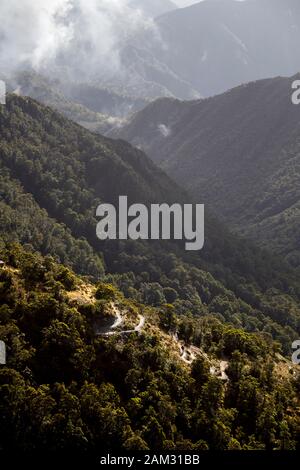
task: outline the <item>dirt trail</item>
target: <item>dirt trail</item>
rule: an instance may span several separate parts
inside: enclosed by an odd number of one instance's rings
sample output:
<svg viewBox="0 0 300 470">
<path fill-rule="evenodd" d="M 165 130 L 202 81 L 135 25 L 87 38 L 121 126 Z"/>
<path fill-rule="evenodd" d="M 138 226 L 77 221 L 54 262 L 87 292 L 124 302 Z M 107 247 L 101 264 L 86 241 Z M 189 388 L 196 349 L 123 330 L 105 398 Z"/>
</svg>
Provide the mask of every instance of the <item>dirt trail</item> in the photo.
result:
<svg viewBox="0 0 300 470">
<path fill-rule="evenodd" d="M 115 304 L 112 304 L 112 308 L 115 314 L 116 318 L 115 322 L 113 324 L 110 328 L 113 330 L 119 327 L 123 322 L 123 318 L 120 311 L 116 306 Z"/>
<path fill-rule="evenodd" d="M 145 317 L 139 314 L 139 324 L 135 327 L 134 331 L 139 332 L 144 328 L 145 322 Z"/>
<path fill-rule="evenodd" d="M 186 346 L 183 341 L 179 341 L 177 334 L 172 335 L 173 340 L 179 345 L 179 352 L 181 360 L 185 362 L 186 364 L 190 365 L 196 360 L 199 355 L 204 356 L 211 364 L 211 361 L 207 354 L 205 353 L 199 348 L 195 346 Z M 211 375 L 214 375 L 224 381 L 230 380 L 227 375 L 226 371 L 228 367 L 228 361 L 220 361 L 218 366 L 211 366 L 210 371 Z"/>
<path fill-rule="evenodd" d="M 118 307 L 113 303 L 112 308 L 115 314 L 116 318 L 115 322 L 111 326 L 107 327 L 107 330 L 97 334 L 104 336 L 125 335 L 137 332 L 138 333 L 140 333 L 144 327 L 146 321 L 144 316 L 140 314 L 138 315 L 139 321 L 138 325 L 133 329 L 127 330 L 122 330 L 114 331 L 120 326 L 121 326 L 124 320 L 122 313 Z"/>
<path fill-rule="evenodd" d="M 228 375 L 227 377 L 226 371 L 228 367 L 228 362 L 226 361 L 221 361 L 220 365 L 221 379 L 224 380 L 228 380 Z"/>
<path fill-rule="evenodd" d="M 221 361 L 219 364 L 219 368 L 218 368 L 214 366 L 210 367 L 210 371 L 211 375 L 213 375 L 219 378 L 224 381 L 228 381 L 229 379 L 227 373 L 226 375 L 226 371 L 228 367 L 228 361 Z"/>
</svg>

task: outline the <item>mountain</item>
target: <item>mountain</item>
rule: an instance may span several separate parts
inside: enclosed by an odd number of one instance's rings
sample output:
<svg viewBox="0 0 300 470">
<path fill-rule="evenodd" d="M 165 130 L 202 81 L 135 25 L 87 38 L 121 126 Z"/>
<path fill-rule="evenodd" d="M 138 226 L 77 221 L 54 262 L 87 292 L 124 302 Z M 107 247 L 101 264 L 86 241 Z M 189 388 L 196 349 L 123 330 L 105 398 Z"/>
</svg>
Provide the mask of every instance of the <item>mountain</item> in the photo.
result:
<svg viewBox="0 0 300 470">
<path fill-rule="evenodd" d="M 44 254 L 52 256 L 56 261 L 67 265 L 76 271 L 81 273 L 88 274 L 96 278 L 103 276 L 104 272 L 104 264 L 101 255 L 96 253 L 88 242 L 72 235 L 71 230 L 62 223 L 58 223 L 54 218 L 50 217 L 46 210 L 41 208 L 31 194 L 25 191 L 20 182 L 11 176 L 11 172 L 6 168 L 1 160 L 0 167 L 1 171 L 0 180 L 0 219 L 1 229 L 0 231 L 2 239 L 7 242 L 20 242 L 28 248 L 33 248 Z"/>
<path fill-rule="evenodd" d="M 0 337 L 6 347 L 6 364 L 0 364 L 0 451 L 23 457 L 47 456 L 63 452 L 87 460 L 93 454 L 99 463 L 99 449 L 115 452 L 178 450 L 248 450 L 267 449 L 290 450 L 299 448 L 299 396 L 299 369 L 277 352 L 278 346 L 267 335 L 259 333 L 245 333 L 242 329 L 229 327 L 212 315 L 196 319 L 176 315 L 176 310 L 169 305 L 157 309 L 126 300 L 113 286 L 105 283 L 92 284 L 78 277 L 63 265 L 58 265 L 49 257 L 44 258 L 17 245 L 4 245 L 0 239 Z M 120 326 L 113 328 L 117 314 Z"/>
<path fill-rule="evenodd" d="M 0 450 L 12 452 L 56 452 L 60 450 L 82 454 L 96 452 L 104 446 L 109 450 L 188 449 L 196 450 L 257 449 L 295 449 L 299 440 L 298 398 L 299 376 L 297 369 L 289 360 L 292 341 L 299 337 L 300 295 L 297 274 L 283 262 L 233 236 L 207 213 L 206 221 L 207 243 L 200 255 L 185 253 L 180 243 L 127 241 L 101 243 L 95 236 L 95 210 L 99 202 L 116 202 L 119 194 L 128 194 L 130 202 L 188 202 L 191 197 L 153 164 L 144 153 L 122 140 L 114 140 L 93 134 L 54 111 L 29 98 L 10 95 L 0 113 L 1 222 L 0 232 L 0 337 L 6 346 L 7 362 L 0 368 Z M 78 277 L 69 267 L 86 276 Z"/>
<path fill-rule="evenodd" d="M 295 266 L 300 265 L 300 227 L 299 223 L 300 207 L 300 188 L 299 184 L 300 158 L 300 107 L 291 103 L 292 82 L 300 76 L 289 78 L 278 78 L 259 81 L 238 87 L 224 94 L 208 99 L 191 102 L 164 99 L 156 101 L 134 116 L 128 124 L 116 133 L 146 151 L 149 156 L 181 184 L 191 191 L 199 201 L 204 202 L 220 218 L 239 233 L 284 256 Z"/>
<path fill-rule="evenodd" d="M 180 70 L 184 63 L 180 43 L 187 47 L 194 33 L 192 19 L 181 40 L 180 22 L 172 32 L 177 49 L 169 54 L 180 66 L 177 71 L 162 58 L 168 46 L 157 26 L 174 6 L 169 0 L 57 1 L 43 7 L 41 2 L 27 2 L 24 10 L 16 1 L 3 8 L 5 20 L 0 27 L 2 74 L 13 68 L 28 70 L 5 80 L 8 92 L 0 108 L 0 460 L 19 463 L 64 462 L 83 466 L 153 464 L 214 464 L 214 459 L 240 463 L 241 453 L 224 451 L 253 451 L 254 458 L 285 462 L 288 455 L 300 450 L 300 380 L 298 339 L 300 334 L 299 191 L 299 108 L 291 103 L 291 79 L 276 78 L 250 83 L 213 98 L 182 102 L 174 97 L 200 98 L 196 77 L 183 77 Z M 153 218 L 145 215 L 151 204 L 178 205 L 184 210 L 183 239 L 165 240 L 168 229 L 177 239 L 177 214 L 159 218 L 162 240 L 133 240 L 131 222 L 128 239 L 100 241 L 97 235 L 100 202 L 111 216 L 115 208 L 117 234 L 132 220 L 130 208 L 118 207 L 120 196 L 125 196 L 141 217 L 134 228 L 153 233 Z M 204 248 L 198 251 L 189 251 L 185 240 L 198 225 L 187 227 L 187 222 L 196 222 L 185 205 L 205 202 Z M 261 0 L 266 9 L 283 7 L 279 0 Z M 231 58 L 225 36 L 216 34 L 218 44 L 223 41 L 225 58 Z M 264 15 L 265 30 L 274 29 L 274 16 Z M 240 37 L 226 26 L 228 35 L 246 51 Z M 284 8 L 277 26 L 285 25 Z M 290 40 L 283 27 L 280 41 Z M 291 16 L 298 6 L 290 0 Z M 210 0 L 210 5 L 226 5 L 218 0 Z M 257 6 L 257 0 L 247 0 L 247 5 Z M 32 66 L 43 72 L 45 76 L 32 72 Z M 207 51 L 200 59 L 210 63 Z M 149 100 L 158 96 L 166 96 L 149 104 Z M 133 455 L 142 450 L 138 461 Z"/>
<path fill-rule="evenodd" d="M 164 241 L 114 241 L 100 242 L 96 236 L 96 208 L 100 202 L 117 203 L 120 195 L 127 195 L 130 203 L 190 202 L 191 198 L 150 161 L 145 154 L 124 141 L 110 139 L 93 134 L 50 109 L 30 99 L 12 95 L 8 97 L 6 106 L 0 112 L 0 149 L 1 173 L 5 175 L 2 192 L 6 211 L 1 230 L 7 241 L 17 241 L 31 245 L 31 249 L 40 250 L 44 255 L 51 254 L 75 268 L 81 274 L 88 275 L 95 279 L 104 278 L 100 268 L 102 259 L 108 281 L 113 282 L 129 297 L 149 305 L 160 306 L 167 302 L 174 304 L 178 313 L 202 316 L 211 313 L 232 325 L 241 327 L 248 331 L 264 331 L 280 341 L 285 353 L 289 354 L 291 342 L 298 334 L 300 293 L 297 274 L 284 262 L 232 235 L 206 212 L 206 237 L 204 249 L 198 253 L 185 252 L 181 242 L 175 243 Z M 53 227 L 54 221 L 65 229 L 55 241 L 51 232 L 45 234 L 45 227 Z M 71 258 L 79 246 L 84 252 L 83 262 Z M 34 216 L 37 206 L 41 209 Z"/>
<path fill-rule="evenodd" d="M 142 68 L 144 72 L 143 78 L 160 83 L 180 99 L 192 99 L 191 90 L 195 90 L 200 96 L 209 96 L 223 92 L 242 83 L 280 75 L 289 76 L 298 72 L 300 68 L 298 49 L 300 38 L 300 5 L 298 0 L 247 0 L 243 1 L 229 0 L 206 0 L 189 7 L 174 10 L 155 19 L 156 35 L 151 31 L 140 33 L 130 41 L 132 69 Z M 190 87 L 190 91 L 174 87 L 171 81 L 157 74 L 154 79 L 153 62 L 157 69 L 166 68 L 180 80 Z"/>
<path fill-rule="evenodd" d="M 75 119 L 85 124 L 96 120 L 96 128 L 93 123 L 89 128 L 106 132 L 106 120 L 110 117 L 117 118 L 124 117 L 124 112 L 139 110 L 144 101 L 161 97 L 172 97 L 188 100 L 211 96 L 246 82 L 280 75 L 289 76 L 299 72 L 300 64 L 297 45 L 300 39 L 299 27 L 300 9 L 298 0 L 206 0 L 185 8 L 177 8 L 169 1 L 131 0 L 132 5 L 125 1 L 120 9 L 110 2 L 102 6 L 96 2 L 90 8 L 78 1 L 63 14 L 68 37 L 62 46 L 58 44 L 56 52 L 52 54 L 51 43 L 56 44 L 55 38 L 49 43 L 43 44 L 41 62 L 37 68 L 33 58 L 21 41 L 16 41 L 16 47 L 20 52 L 20 63 L 14 67 L 4 50 L 9 50 L 9 44 L 3 48 L 4 64 L 0 74 L 13 70 L 30 70 L 34 67 L 51 81 L 59 80 L 60 86 L 55 91 L 63 94 L 62 106 L 70 111 L 70 101 L 106 116 L 89 116 L 87 120 Z M 88 111 L 81 108 L 73 111 L 79 117 Z M 54 22 L 60 32 L 60 25 L 58 17 Z M 59 103 L 59 96 L 53 97 L 55 103 Z M 101 34 L 107 30 L 105 42 Z M 29 48 L 35 49 L 38 45 L 34 43 Z"/>
<path fill-rule="evenodd" d="M 111 88 L 102 88 L 96 84 L 80 83 L 71 83 L 62 84 L 61 82 L 60 88 L 67 97 L 94 112 L 103 114 L 116 120 L 124 118 L 133 113 L 142 109 L 148 102 L 146 99 L 138 98 L 124 94 L 120 91 L 115 91 Z"/>
<path fill-rule="evenodd" d="M 104 134 L 115 127 L 121 125 L 123 119 L 135 112 L 142 109 L 148 102 L 142 99 L 134 98 L 101 87 L 95 84 L 81 83 L 75 83 L 68 79 L 66 83 L 62 80 L 57 78 L 46 77 L 33 71 L 23 71 L 11 75 L 5 78 L 9 90 L 21 96 L 29 96 L 48 106 L 50 106 L 72 120 L 92 131 Z"/>
<path fill-rule="evenodd" d="M 185 99 L 194 99 L 202 97 L 198 91 L 188 82 L 175 72 L 165 63 L 158 59 L 152 51 L 148 47 L 149 39 L 140 38 L 133 41 L 129 42 L 121 49 L 120 54 L 122 69 L 121 77 L 117 76 L 110 77 L 108 81 L 104 81 L 104 85 L 109 87 L 113 86 L 113 89 L 121 88 L 127 93 L 140 98 L 152 99 L 165 96 L 172 97 L 179 97 Z M 134 45 L 137 42 L 139 46 Z"/>
</svg>

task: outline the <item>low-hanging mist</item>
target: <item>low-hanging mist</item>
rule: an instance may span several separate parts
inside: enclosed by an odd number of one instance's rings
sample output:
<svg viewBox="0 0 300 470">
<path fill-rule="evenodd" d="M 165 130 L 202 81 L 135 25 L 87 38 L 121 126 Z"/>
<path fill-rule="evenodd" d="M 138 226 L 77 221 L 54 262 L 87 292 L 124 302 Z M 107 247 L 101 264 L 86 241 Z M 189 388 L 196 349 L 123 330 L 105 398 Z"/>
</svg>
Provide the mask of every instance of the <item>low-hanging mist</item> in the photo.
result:
<svg viewBox="0 0 300 470">
<path fill-rule="evenodd" d="M 120 71 L 120 60 L 119 56 L 120 46 L 130 35 L 146 28 L 154 28 L 152 19 L 145 14 L 142 9 L 131 6 L 130 0 L 50 0 L 23 0 L 21 4 L 16 0 L 0 3 L 0 16 L 2 20 L 0 27 L 0 70 L 2 74 L 9 74 L 18 70 L 31 68 L 36 71 L 63 75 L 67 72 L 71 73 L 73 78 L 81 79 L 99 74 L 106 76 Z"/>
</svg>

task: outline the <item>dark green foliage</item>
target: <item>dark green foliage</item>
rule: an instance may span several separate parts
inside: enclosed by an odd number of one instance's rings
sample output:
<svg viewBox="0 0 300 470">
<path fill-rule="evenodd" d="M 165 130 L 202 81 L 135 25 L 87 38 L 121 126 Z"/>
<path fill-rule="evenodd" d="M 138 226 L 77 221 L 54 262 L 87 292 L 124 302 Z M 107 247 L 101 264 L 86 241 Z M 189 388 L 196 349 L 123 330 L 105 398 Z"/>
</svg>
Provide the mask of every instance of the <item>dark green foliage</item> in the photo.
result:
<svg viewBox="0 0 300 470">
<path fill-rule="evenodd" d="M 11 177 L 9 171 L 3 167 L 0 161 L 0 193 L 1 197 L 0 206 L 0 229 L 2 237 L 7 241 L 18 241 L 43 253 L 52 255 L 56 260 L 68 265 L 73 269 L 82 274 L 88 274 L 94 277 L 100 277 L 104 274 L 103 262 L 100 256 L 92 250 L 91 246 L 86 240 L 77 238 L 72 235 L 70 230 L 64 224 L 58 223 L 52 218 L 50 218 L 46 211 L 40 208 L 32 196 L 24 191 L 19 182 Z"/>
<path fill-rule="evenodd" d="M 117 290 L 114 286 L 110 284 L 101 283 L 97 285 L 97 289 L 95 295 L 96 299 L 101 300 L 101 299 L 106 300 L 115 300 L 118 294 Z"/>
<path fill-rule="evenodd" d="M 146 329 L 139 335 L 119 336 L 108 338 L 96 337 L 91 327 L 97 314 L 101 315 L 100 305 L 95 304 L 95 311 L 87 305 L 71 304 L 61 277 L 71 273 L 50 259 L 26 252 L 17 246 L 0 249 L 1 259 L 5 260 L 5 265 L 0 271 L 0 338 L 7 344 L 7 364 L 0 367 L 0 450 L 84 451 L 153 450 L 295 449 L 299 443 L 299 418 L 295 412 L 299 403 L 297 396 L 298 379 L 290 375 L 283 382 L 276 372 L 275 346 L 271 339 L 257 334 L 246 334 L 240 329 L 231 329 L 212 316 L 190 319 L 190 341 L 201 343 L 203 354 L 194 363 L 191 370 L 181 363 L 178 354 L 167 350 L 164 344 L 165 333 L 159 333 L 154 319 L 163 313 L 147 308 L 149 321 L 153 321 L 156 331 Z M 226 353 L 231 356 L 228 372 L 230 379 L 226 384 L 211 374 L 207 355 L 218 360 Z M 175 307 L 167 305 L 164 312 L 168 321 L 164 328 L 169 328 Z M 136 306 L 126 300 L 126 309 L 136 310 Z M 83 282 L 72 275 L 76 286 Z M 212 357 L 212 350 L 220 352 Z M 111 285 L 106 288 L 111 293 Z"/>
<path fill-rule="evenodd" d="M 283 344 L 284 352 L 288 353 L 292 339 L 296 339 L 299 326 L 299 281 L 296 273 L 279 260 L 232 236 L 207 214 L 206 221 L 206 244 L 202 253 L 186 253 L 179 244 L 164 242 L 140 242 L 126 241 L 101 243 L 96 237 L 96 206 L 102 201 L 116 203 L 120 194 L 127 194 L 130 202 L 162 202 L 187 201 L 188 197 L 141 152 L 122 141 L 113 141 L 89 132 L 30 99 L 11 96 L 0 115 L 0 150 L 2 178 L 2 216 L 1 232 L 7 240 L 20 241 L 45 254 L 50 254 L 81 274 L 87 274 L 98 280 L 103 277 L 103 258 L 108 272 L 107 282 L 116 284 L 127 296 L 153 306 L 158 306 L 172 302 L 179 314 L 191 313 L 200 316 L 212 313 L 237 327 L 242 327 L 249 331 L 266 331 Z"/>
<path fill-rule="evenodd" d="M 115 131 L 115 135 L 123 138 L 145 150 L 149 156 L 181 184 L 193 193 L 197 201 L 203 203 L 230 227 L 240 234 L 284 257 L 293 266 L 300 267 L 300 184 L 299 106 L 292 105 L 291 96 L 291 85 L 299 76 L 289 78 L 280 77 L 249 83 L 205 100 L 183 102 L 172 99 L 161 99 L 149 104 L 146 108 L 133 116 L 132 120 L 121 129 Z M 158 126 L 162 123 L 170 129 L 168 137 L 159 132 Z"/>
</svg>

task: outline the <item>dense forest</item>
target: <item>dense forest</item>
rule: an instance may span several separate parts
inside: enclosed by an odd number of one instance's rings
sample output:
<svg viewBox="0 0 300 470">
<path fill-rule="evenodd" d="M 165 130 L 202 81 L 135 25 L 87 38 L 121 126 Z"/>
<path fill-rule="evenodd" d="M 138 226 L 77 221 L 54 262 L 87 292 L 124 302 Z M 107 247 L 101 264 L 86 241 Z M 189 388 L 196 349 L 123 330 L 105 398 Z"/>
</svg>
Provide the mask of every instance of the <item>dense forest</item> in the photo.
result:
<svg viewBox="0 0 300 470">
<path fill-rule="evenodd" d="M 299 74 L 290 78 L 281 77 L 257 81 L 240 86 L 220 95 L 203 100 L 184 102 L 173 99 L 161 99 L 154 102 L 138 113 L 121 129 L 116 129 L 113 134 L 127 140 L 143 149 L 153 160 L 180 184 L 193 193 L 197 201 L 204 201 L 207 207 L 229 227 L 241 235 L 282 256 L 295 267 L 300 265 L 300 157 L 299 137 L 300 133 L 300 106 L 295 106 L 291 100 L 293 81 L 299 79 Z"/>
<path fill-rule="evenodd" d="M 280 355 L 278 346 L 267 333 L 247 333 L 239 328 L 230 327 L 214 315 L 207 315 L 199 318 L 176 315 L 176 307 L 164 304 L 158 308 L 148 307 L 125 299 L 112 285 L 103 283 L 92 285 L 63 266 L 56 263 L 50 255 L 44 258 L 38 254 L 24 251 L 18 244 L 2 244 L 0 250 L 1 265 L 0 272 L 0 333 L 7 346 L 7 365 L 0 368 L 0 449 L 19 451 L 75 451 L 88 452 L 102 449 L 112 450 L 242 450 L 296 450 L 300 441 L 299 400 L 300 378 L 299 371 Z M 113 304 L 126 316 L 126 321 L 135 324 L 138 314 L 144 315 L 146 322 L 142 331 L 123 335 L 104 336 L 96 334 L 96 326 L 110 314 Z M 179 356 L 181 344 L 193 345 L 197 351 L 196 359 L 188 364 Z M 213 372 L 221 360 L 227 363 L 225 379 Z M 173 336 L 178 331 L 178 340 Z"/>
<path fill-rule="evenodd" d="M 299 0 L 75 0 L 0 1 L 0 201 L 0 466 L 59 466 L 91 468 L 105 464 L 137 468 L 141 465 L 194 465 L 211 468 L 215 462 L 232 469 L 260 464 L 282 468 L 300 453 L 300 158 L 300 107 L 292 103 L 293 90 L 299 96 L 300 75 L 297 70 L 300 9 Z M 204 231 L 203 249 L 195 248 Z M 109 238 L 100 240 L 104 230 Z"/>
<path fill-rule="evenodd" d="M 73 269 L 96 280 L 106 275 L 109 282 L 113 282 L 129 297 L 146 304 L 158 306 L 167 302 L 176 305 L 178 313 L 200 315 L 212 313 L 225 321 L 250 331 L 266 331 L 281 343 L 286 354 L 290 354 L 291 342 L 297 338 L 299 328 L 299 285 L 297 273 L 282 261 L 229 234 L 225 228 L 207 214 L 206 219 L 206 248 L 199 254 L 187 254 L 180 245 L 164 242 L 98 242 L 95 231 L 96 224 L 95 213 L 99 201 L 116 202 L 120 194 L 126 194 L 131 202 L 170 202 L 187 201 L 189 196 L 178 187 L 141 152 L 123 141 L 116 141 L 92 134 L 58 114 L 30 99 L 11 96 L 0 115 L 1 137 L 0 148 L 2 175 L 0 182 L 3 209 L 1 231 L 7 241 L 17 241 L 45 254 L 50 254 Z"/>
</svg>

